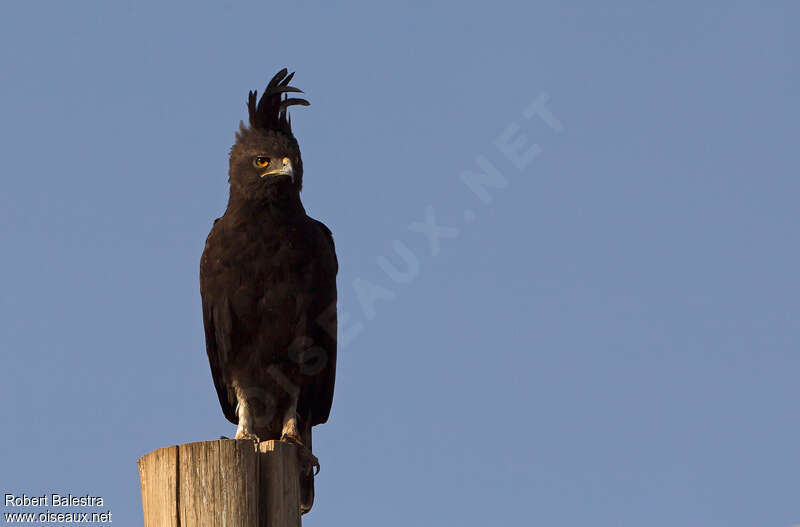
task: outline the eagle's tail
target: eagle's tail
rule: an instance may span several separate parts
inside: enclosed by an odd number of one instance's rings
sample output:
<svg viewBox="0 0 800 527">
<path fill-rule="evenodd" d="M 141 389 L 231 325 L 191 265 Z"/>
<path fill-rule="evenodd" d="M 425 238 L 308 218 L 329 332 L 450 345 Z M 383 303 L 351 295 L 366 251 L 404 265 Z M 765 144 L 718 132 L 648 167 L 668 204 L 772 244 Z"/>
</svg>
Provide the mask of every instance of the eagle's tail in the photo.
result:
<svg viewBox="0 0 800 527">
<path fill-rule="evenodd" d="M 313 505 L 314 497 L 314 479 L 313 468 L 311 472 L 301 474 L 300 479 L 300 508 L 301 514 L 305 514 L 310 511 Z"/>
<path fill-rule="evenodd" d="M 315 467 L 316 459 L 312 456 L 307 457 L 303 456 L 300 463 L 300 506 L 301 514 L 305 514 L 311 510 L 314 500 L 314 480 L 315 470 L 319 468 L 317 463 Z M 312 446 L 312 438 L 310 421 L 306 420 L 302 433 L 302 440 L 307 449 L 309 454 L 313 453 Z"/>
</svg>

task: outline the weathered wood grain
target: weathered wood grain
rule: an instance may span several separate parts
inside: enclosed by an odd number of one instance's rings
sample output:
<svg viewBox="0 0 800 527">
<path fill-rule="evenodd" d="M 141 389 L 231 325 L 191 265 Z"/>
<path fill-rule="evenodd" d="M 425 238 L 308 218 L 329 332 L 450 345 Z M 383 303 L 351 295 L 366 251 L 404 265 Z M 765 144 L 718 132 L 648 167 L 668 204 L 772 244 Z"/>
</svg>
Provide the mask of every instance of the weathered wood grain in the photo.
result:
<svg viewBox="0 0 800 527">
<path fill-rule="evenodd" d="M 142 495 L 142 500 L 146 526 L 179 527 L 176 505 L 177 501 L 177 466 L 178 446 L 172 446 L 159 449 L 139 459 L 138 465 Z"/>
<path fill-rule="evenodd" d="M 268 441 L 257 444 L 248 440 L 221 440 L 185 444 L 157 449 L 138 460 L 145 527 L 301 527 L 301 520 L 299 501 L 299 471 L 297 446 L 278 441 Z"/>
<path fill-rule="evenodd" d="M 260 461 L 261 515 L 266 521 L 268 526 L 301 527 L 299 475 L 298 454 L 295 445 L 277 441 L 267 441 L 259 444 Z"/>
</svg>

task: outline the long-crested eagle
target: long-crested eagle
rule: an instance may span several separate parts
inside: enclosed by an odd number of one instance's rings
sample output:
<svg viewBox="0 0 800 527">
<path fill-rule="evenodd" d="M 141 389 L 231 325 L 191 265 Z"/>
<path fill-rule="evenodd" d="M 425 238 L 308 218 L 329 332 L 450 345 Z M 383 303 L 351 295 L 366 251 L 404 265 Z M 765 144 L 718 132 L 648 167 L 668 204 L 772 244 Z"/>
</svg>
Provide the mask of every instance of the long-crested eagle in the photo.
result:
<svg viewBox="0 0 800 527">
<path fill-rule="evenodd" d="M 249 127 L 241 123 L 229 159 L 229 201 L 223 216 L 215 220 L 201 257 L 200 280 L 206 349 L 216 390 L 225 418 L 238 425 L 235 439 L 282 440 L 298 443 L 304 461 L 300 483 L 302 512 L 309 511 L 314 501 L 313 469 L 319 465 L 312 453 L 312 426 L 327 422 L 332 403 L 336 363 L 336 277 L 338 265 L 331 231 L 322 223 L 308 216 L 299 198 L 303 180 L 303 167 L 298 143 L 293 134 L 287 110 L 290 105 L 308 105 L 307 100 L 287 97 L 287 92 L 302 92 L 288 84 L 294 75 L 283 69 L 273 77 L 259 101 L 255 91 L 248 94 Z"/>
</svg>

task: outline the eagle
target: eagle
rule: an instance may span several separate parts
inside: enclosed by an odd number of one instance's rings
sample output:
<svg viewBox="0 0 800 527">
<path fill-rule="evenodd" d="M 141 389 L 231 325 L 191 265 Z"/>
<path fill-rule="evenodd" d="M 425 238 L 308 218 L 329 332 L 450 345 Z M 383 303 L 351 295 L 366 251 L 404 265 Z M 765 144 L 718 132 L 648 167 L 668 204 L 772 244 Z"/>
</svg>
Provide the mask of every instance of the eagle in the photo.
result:
<svg viewBox="0 0 800 527">
<path fill-rule="evenodd" d="M 312 451 L 312 427 L 327 422 L 333 399 L 337 352 L 336 279 L 338 264 L 331 229 L 307 215 L 300 198 L 303 181 L 303 166 L 298 143 L 292 132 L 288 108 L 294 105 L 309 106 L 308 100 L 288 97 L 289 92 L 303 92 L 289 84 L 294 75 L 284 68 L 271 79 L 259 101 L 256 90 L 248 93 L 249 127 L 241 123 L 229 155 L 229 200 L 224 214 L 215 220 L 207 238 L 200 265 L 200 287 L 207 354 L 214 383 L 224 416 L 237 426 L 235 439 L 290 441 L 299 446 L 301 462 L 300 491 L 302 513 L 310 511 L 314 497 L 313 476 L 320 466 Z"/>
</svg>

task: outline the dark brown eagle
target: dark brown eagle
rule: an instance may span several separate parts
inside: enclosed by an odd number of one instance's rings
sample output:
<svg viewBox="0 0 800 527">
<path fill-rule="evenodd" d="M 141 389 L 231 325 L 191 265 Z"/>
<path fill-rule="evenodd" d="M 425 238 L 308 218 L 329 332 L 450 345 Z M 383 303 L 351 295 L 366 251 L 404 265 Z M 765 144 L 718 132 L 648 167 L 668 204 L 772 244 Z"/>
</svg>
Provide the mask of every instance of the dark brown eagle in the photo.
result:
<svg viewBox="0 0 800 527">
<path fill-rule="evenodd" d="M 331 231 L 322 223 L 308 216 L 299 198 L 304 175 L 298 143 L 292 133 L 287 110 L 290 105 L 309 105 L 304 99 L 287 98 L 286 92 L 302 92 L 288 84 L 293 76 L 283 69 L 273 77 L 259 101 L 254 91 L 248 97 L 249 127 L 241 124 L 229 156 L 229 201 L 223 216 L 215 220 L 203 252 L 200 267 L 200 282 L 207 354 L 216 390 L 225 418 L 238 425 L 235 439 L 286 440 L 300 445 L 304 460 L 301 481 L 301 510 L 306 513 L 313 504 L 313 468 L 318 465 L 312 453 L 312 426 L 327 422 L 332 403 L 336 363 L 336 277 L 338 265 Z"/>
</svg>

